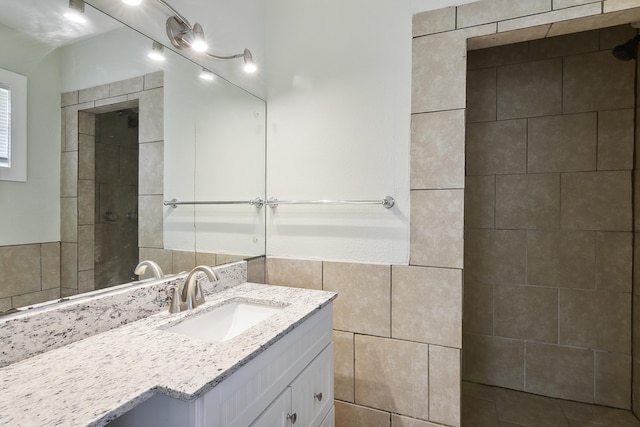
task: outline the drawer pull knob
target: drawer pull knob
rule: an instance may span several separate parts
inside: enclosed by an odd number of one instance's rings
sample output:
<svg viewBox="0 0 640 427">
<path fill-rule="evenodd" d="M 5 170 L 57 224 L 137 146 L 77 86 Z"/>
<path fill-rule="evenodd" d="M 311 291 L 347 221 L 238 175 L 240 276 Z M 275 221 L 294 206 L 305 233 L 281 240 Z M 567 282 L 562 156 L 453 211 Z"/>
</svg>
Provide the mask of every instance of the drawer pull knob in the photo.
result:
<svg viewBox="0 0 640 427">
<path fill-rule="evenodd" d="M 316 393 L 314 394 L 314 398 L 318 400 L 319 402 L 322 401 L 323 397 L 323 395 L 321 391 L 320 393 Z"/>
<path fill-rule="evenodd" d="M 292 424 L 295 424 L 297 420 L 297 414 L 295 413 L 291 414 L 287 414 L 287 420 L 291 421 Z"/>
</svg>

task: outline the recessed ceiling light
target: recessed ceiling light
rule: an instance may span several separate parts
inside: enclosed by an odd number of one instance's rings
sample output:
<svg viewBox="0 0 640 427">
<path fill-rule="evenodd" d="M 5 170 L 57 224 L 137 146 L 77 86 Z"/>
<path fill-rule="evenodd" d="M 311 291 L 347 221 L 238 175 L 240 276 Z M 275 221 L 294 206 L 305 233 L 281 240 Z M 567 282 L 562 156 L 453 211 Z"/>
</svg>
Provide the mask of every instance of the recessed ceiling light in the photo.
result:
<svg viewBox="0 0 640 427">
<path fill-rule="evenodd" d="M 141 4 L 142 0 L 122 0 L 122 2 L 130 6 L 137 6 Z"/>
</svg>

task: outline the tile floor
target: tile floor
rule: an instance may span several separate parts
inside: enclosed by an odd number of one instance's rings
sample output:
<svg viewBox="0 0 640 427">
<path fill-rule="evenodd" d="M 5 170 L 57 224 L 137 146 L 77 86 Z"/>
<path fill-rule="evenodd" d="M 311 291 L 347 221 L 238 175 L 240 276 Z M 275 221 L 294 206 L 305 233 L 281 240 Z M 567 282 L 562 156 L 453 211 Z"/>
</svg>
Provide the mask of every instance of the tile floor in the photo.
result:
<svg viewBox="0 0 640 427">
<path fill-rule="evenodd" d="M 463 381 L 462 390 L 462 427 L 602 427 L 606 426 L 617 427 L 640 427 L 640 423 L 631 412 L 612 408 L 557 399 L 500 388 L 487 386 Z"/>
</svg>

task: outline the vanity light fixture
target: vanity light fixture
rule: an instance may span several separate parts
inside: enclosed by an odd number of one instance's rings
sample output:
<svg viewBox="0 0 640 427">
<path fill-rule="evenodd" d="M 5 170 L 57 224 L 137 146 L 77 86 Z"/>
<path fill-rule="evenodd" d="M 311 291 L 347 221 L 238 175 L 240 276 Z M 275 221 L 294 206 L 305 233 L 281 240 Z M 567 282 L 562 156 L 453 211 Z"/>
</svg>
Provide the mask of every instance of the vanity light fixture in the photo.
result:
<svg viewBox="0 0 640 427">
<path fill-rule="evenodd" d="M 208 48 L 205 38 L 202 26 L 198 23 L 191 25 L 188 20 L 169 4 L 164 0 L 155 0 L 170 11 L 173 15 L 168 18 L 166 22 L 166 33 L 172 45 L 178 49 L 190 49 L 202 53 L 208 57 L 220 60 L 243 58 L 245 63 L 244 70 L 250 73 L 255 72 L 257 68 L 253 60 L 252 54 L 248 49 L 244 49 L 243 53 L 235 55 L 225 56 L 219 56 L 207 52 Z"/>
<path fill-rule="evenodd" d="M 133 6 L 137 6 L 141 4 L 142 0 L 122 0 L 126 5 Z"/>
<path fill-rule="evenodd" d="M 215 74 L 210 71 L 204 68 L 203 67 L 199 77 L 204 80 L 210 81 L 214 80 Z"/>
<path fill-rule="evenodd" d="M 164 50 L 164 46 L 159 43 L 155 41 L 154 41 L 152 46 L 152 50 L 148 53 L 148 57 L 156 61 L 160 62 L 165 61 Z"/>
<path fill-rule="evenodd" d="M 85 5 L 84 0 L 69 0 L 69 11 L 63 15 L 68 20 L 75 23 L 83 24 L 87 22 L 87 20 L 84 15 Z"/>
</svg>

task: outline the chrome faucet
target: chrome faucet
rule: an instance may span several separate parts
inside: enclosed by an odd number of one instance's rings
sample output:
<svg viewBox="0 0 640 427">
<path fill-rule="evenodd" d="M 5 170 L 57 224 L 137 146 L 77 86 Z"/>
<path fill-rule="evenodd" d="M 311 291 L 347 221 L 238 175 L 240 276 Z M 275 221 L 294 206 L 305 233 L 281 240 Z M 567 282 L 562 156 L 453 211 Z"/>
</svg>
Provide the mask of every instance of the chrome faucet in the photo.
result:
<svg viewBox="0 0 640 427">
<path fill-rule="evenodd" d="M 196 279 L 197 273 L 202 272 L 206 274 L 210 282 L 214 282 L 219 280 L 212 268 L 205 265 L 199 265 L 190 271 L 182 285 L 174 286 L 170 289 L 170 299 L 169 312 L 172 313 L 193 309 L 205 302 L 204 294 L 200 284 Z"/>
<path fill-rule="evenodd" d="M 156 262 L 149 260 L 143 260 L 136 266 L 134 270 L 134 274 L 139 275 L 145 274 L 147 267 L 149 267 L 155 279 L 160 279 L 164 277 L 164 273 L 160 267 Z"/>
</svg>

